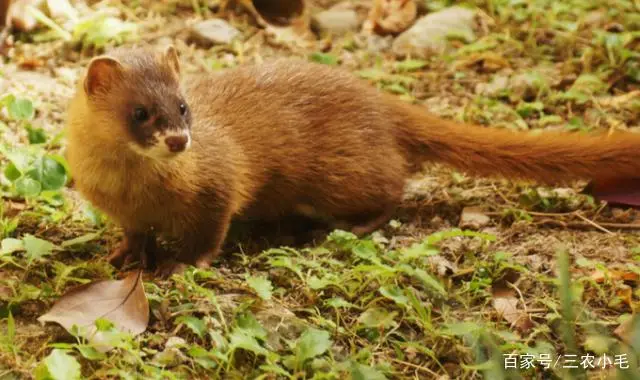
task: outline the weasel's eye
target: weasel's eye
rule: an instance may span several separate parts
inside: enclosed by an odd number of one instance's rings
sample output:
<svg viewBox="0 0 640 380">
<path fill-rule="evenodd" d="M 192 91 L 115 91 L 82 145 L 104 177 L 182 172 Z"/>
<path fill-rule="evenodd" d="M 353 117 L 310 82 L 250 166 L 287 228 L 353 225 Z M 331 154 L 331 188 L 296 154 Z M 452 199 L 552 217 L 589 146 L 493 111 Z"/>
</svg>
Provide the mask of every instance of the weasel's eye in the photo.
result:
<svg viewBox="0 0 640 380">
<path fill-rule="evenodd" d="M 135 121 L 138 122 L 142 122 L 146 121 L 149 117 L 148 111 L 143 107 L 136 107 L 134 110 L 133 116 Z"/>
<path fill-rule="evenodd" d="M 185 115 L 187 111 L 187 108 L 186 104 L 182 103 L 181 103 L 179 107 L 180 113 L 183 117 Z"/>
</svg>

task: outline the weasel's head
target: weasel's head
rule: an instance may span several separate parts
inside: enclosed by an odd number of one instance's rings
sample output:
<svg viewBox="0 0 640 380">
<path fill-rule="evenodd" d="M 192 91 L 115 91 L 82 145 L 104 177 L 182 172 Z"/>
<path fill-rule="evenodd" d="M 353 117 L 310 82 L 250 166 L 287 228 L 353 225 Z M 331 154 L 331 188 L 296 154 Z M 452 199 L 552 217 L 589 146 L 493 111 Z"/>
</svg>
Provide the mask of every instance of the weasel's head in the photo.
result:
<svg viewBox="0 0 640 380">
<path fill-rule="evenodd" d="M 162 54 L 142 48 L 116 50 L 110 54 L 93 58 L 89 65 L 82 86 L 90 111 L 90 117 L 95 118 L 97 128 L 107 128 L 112 130 L 101 132 L 118 134 L 126 147 L 141 155 L 160 160 L 173 158 L 191 147 L 191 114 L 190 109 L 180 87 L 180 68 L 177 53 L 173 46 L 169 46 Z"/>
</svg>

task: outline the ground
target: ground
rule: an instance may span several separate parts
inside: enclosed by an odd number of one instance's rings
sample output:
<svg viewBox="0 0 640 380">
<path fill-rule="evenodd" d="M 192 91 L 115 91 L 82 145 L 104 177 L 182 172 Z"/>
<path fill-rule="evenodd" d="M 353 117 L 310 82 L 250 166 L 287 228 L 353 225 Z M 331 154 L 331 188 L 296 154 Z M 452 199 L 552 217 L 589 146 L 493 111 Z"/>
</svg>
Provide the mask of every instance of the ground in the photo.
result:
<svg viewBox="0 0 640 380">
<path fill-rule="evenodd" d="M 35 378 L 102 378 L 392 378 L 611 378 L 638 378 L 637 364 L 640 335 L 631 318 L 640 301 L 640 250 L 637 211 L 603 205 L 582 192 L 585 182 L 554 189 L 496 179 L 478 179 L 437 166 L 427 167 L 408 184 L 404 206 L 384 229 L 362 240 L 340 230 L 301 246 L 281 230 L 254 227 L 248 235 L 235 235 L 211 270 L 191 270 L 165 281 L 144 276 L 144 286 L 152 314 L 146 333 L 122 339 L 105 355 L 55 324 L 42 324 L 37 321 L 69 288 L 96 280 L 122 277 L 104 258 L 120 238 L 120 231 L 76 194 L 63 157 L 65 107 L 76 80 L 104 37 L 109 44 L 119 43 L 117 32 L 130 24 L 113 24 L 69 43 L 48 28 L 12 36 L 15 42 L 0 66 L 2 156 L 0 232 L 0 379 Z M 245 14 L 233 9 L 224 17 L 242 32 L 243 42 L 206 48 L 184 42 L 184 21 L 212 14 L 197 1 L 142 1 L 105 1 L 89 6 L 75 1 L 83 16 L 109 5 L 116 16 L 138 26 L 137 39 L 154 44 L 175 43 L 187 72 L 212 71 L 278 56 L 298 56 L 347 68 L 380 88 L 417 103 L 446 118 L 498 128 L 594 131 L 637 128 L 640 112 L 640 4 L 632 0 L 554 1 L 475 0 L 466 3 L 482 12 L 484 22 L 474 40 L 450 40 L 451 51 L 423 59 L 398 59 L 382 47 L 392 38 L 367 38 L 358 34 L 322 39 L 310 47 L 292 47 L 276 43 Z M 427 0 L 420 12 L 435 11 L 454 2 Z M 593 358 L 595 368 L 584 368 L 584 359 Z M 527 369 L 526 355 L 532 355 L 533 365 Z M 552 362 L 545 370 L 545 354 Z"/>
</svg>

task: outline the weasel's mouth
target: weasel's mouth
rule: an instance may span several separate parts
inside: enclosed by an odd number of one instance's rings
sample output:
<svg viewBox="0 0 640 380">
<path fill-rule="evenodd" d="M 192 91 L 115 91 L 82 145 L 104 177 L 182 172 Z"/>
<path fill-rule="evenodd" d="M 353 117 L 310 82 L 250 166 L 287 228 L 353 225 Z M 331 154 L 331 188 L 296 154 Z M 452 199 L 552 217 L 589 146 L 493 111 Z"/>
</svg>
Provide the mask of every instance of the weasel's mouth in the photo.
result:
<svg viewBox="0 0 640 380">
<path fill-rule="evenodd" d="M 164 144 L 169 152 L 175 154 L 180 153 L 186 151 L 190 147 L 191 143 L 191 135 L 187 132 L 182 132 L 184 133 L 172 134 L 166 136 L 160 140 L 159 144 Z"/>
<path fill-rule="evenodd" d="M 159 160 L 168 159 L 180 155 L 189 149 L 192 144 L 192 137 L 188 131 L 182 131 L 180 132 L 166 133 L 159 134 L 154 136 L 155 143 L 151 145 L 144 147 L 134 143 L 129 144 L 130 148 L 135 152 L 143 156 Z"/>
</svg>

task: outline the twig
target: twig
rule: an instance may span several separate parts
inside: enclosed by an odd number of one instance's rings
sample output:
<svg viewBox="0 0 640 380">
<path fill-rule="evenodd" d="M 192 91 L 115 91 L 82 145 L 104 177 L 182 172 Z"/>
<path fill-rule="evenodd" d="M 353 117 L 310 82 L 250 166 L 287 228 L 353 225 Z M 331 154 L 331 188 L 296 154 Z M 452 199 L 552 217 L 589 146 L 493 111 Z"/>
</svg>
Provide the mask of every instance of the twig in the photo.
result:
<svg viewBox="0 0 640 380">
<path fill-rule="evenodd" d="M 581 222 L 565 222 L 557 220 L 549 219 L 544 219 L 535 223 L 539 225 L 544 224 L 554 225 L 566 228 L 577 228 L 581 229 L 594 227 L 593 224 Z M 600 223 L 600 226 L 614 229 L 631 230 L 640 230 L 640 224 L 636 223 L 631 224 L 617 223 Z"/>
<path fill-rule="evenodd" d="M 583 216 L 579 213 L 576 213 L 576 217 L 577 216 L 581 219 L 587 223 L 592 225 L 596 228 L 604 232 L 612 235 L 613 233 L 600 225 L 589 219 Z"/>
<path fill-rule="evenodd" d="M 440 376 L 435 372 L 426 367 L 420 366 L 415 364 L 400 360 L 392 358 L 387 358 L 390 360 L 396 363 L 422 371 L 428 373 L 436 378 Z"/>
</svg>

